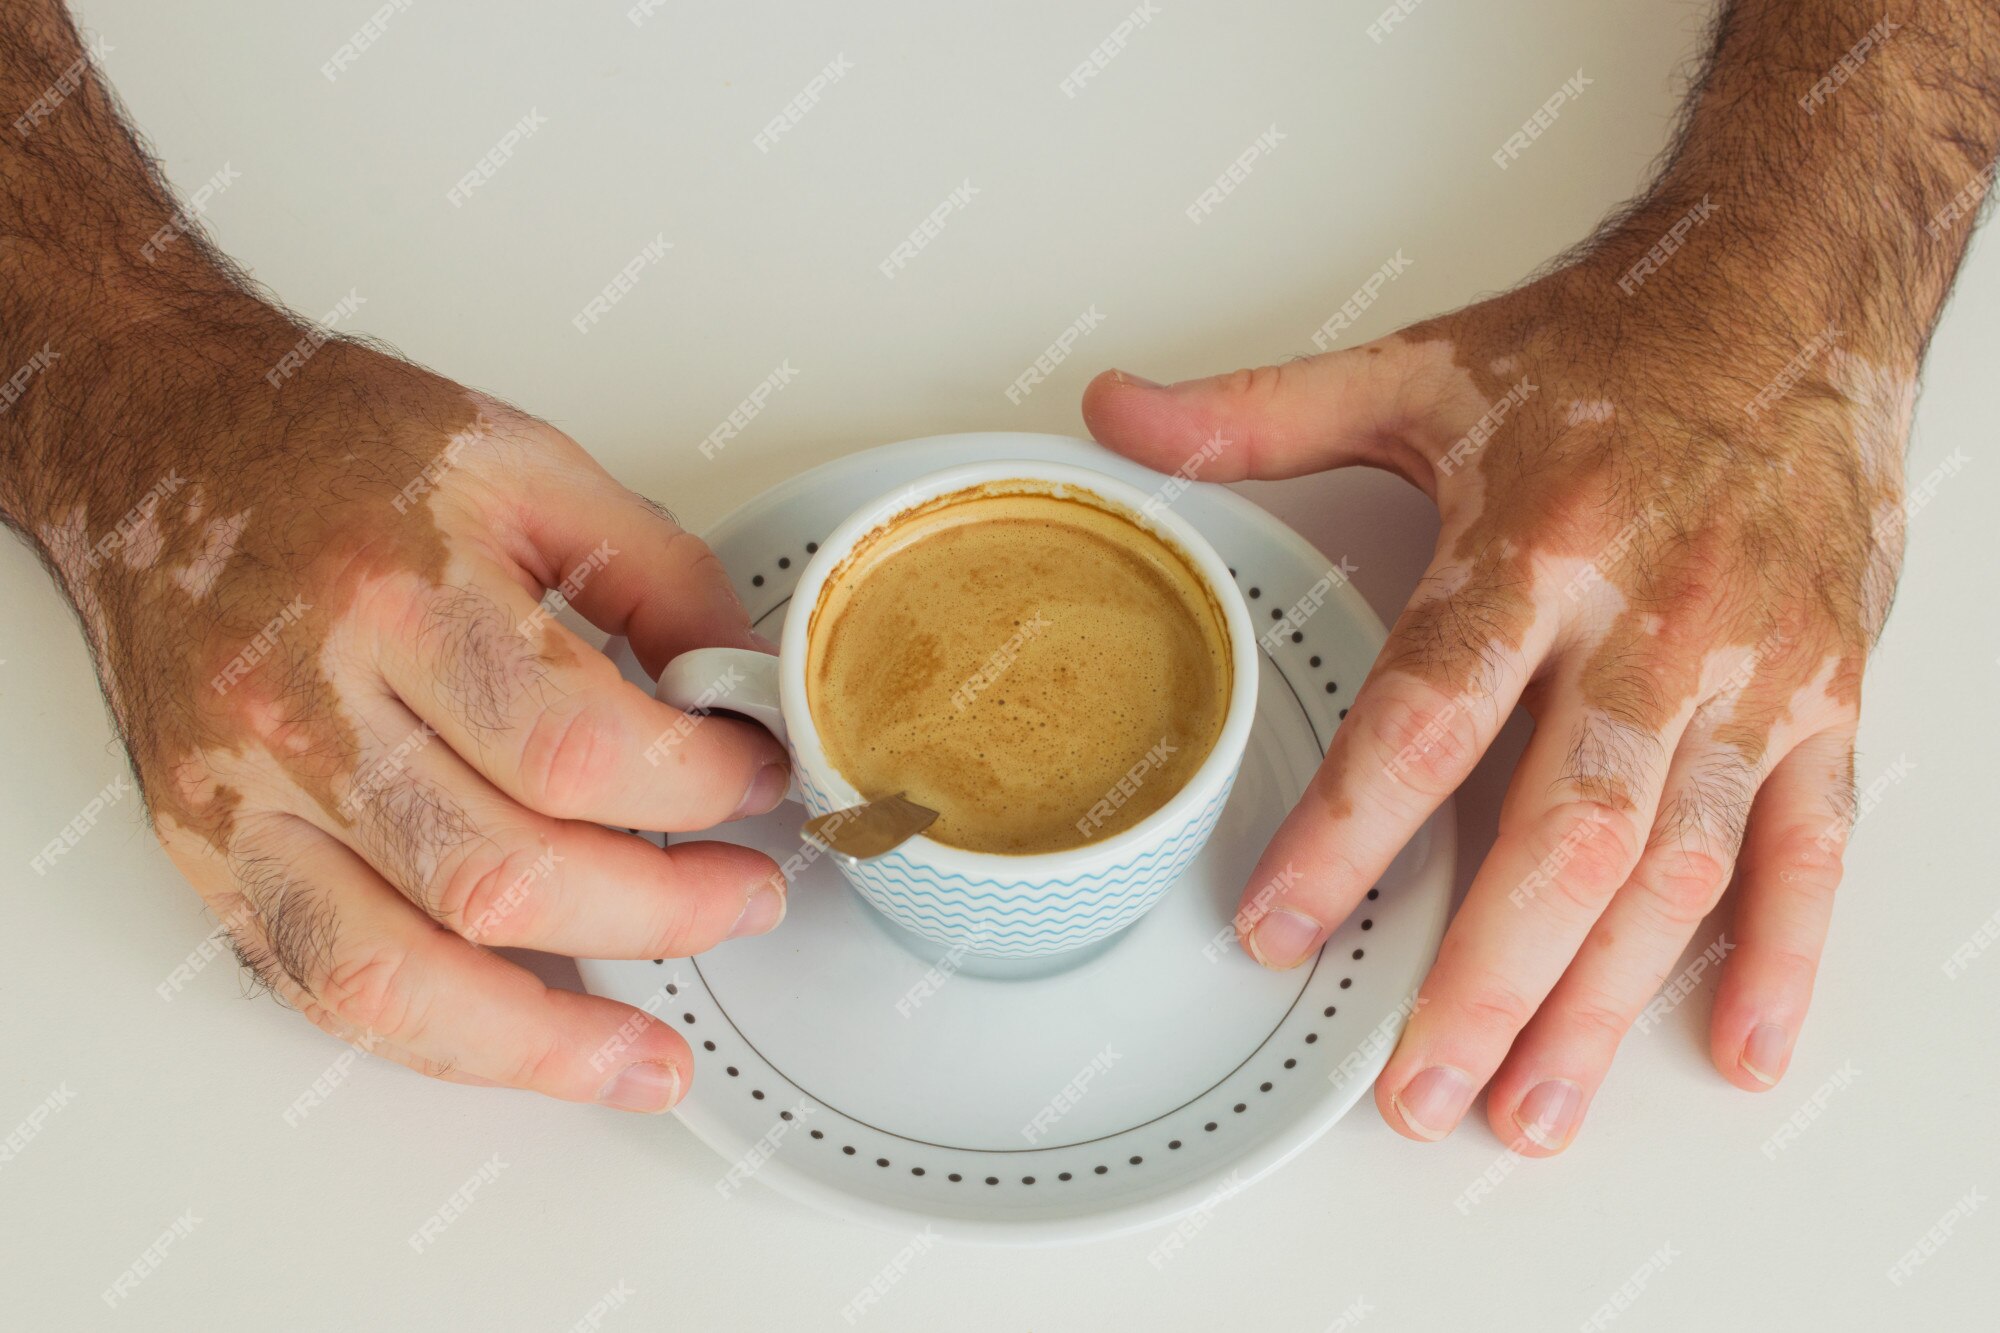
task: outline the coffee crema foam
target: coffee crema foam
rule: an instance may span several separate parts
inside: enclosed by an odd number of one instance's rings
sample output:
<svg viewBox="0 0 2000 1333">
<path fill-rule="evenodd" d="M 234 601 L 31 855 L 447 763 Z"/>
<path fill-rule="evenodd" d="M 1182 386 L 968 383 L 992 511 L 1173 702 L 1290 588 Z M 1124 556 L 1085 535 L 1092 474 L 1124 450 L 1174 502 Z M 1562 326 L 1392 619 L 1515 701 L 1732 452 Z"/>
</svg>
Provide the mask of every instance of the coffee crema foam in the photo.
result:
<svg viewBox="0 0 2000 1333">
<path fill-rule="evenodd" d="M 1129 828 L 1164 805 L 1200 767 L 1221 731 L 1233 683 L 1226 623 L 1207 586 L 1182 553 L 1107 502 L 1085 492 L 1023 481 L 978 487 L 937 498 L 870 533 L 830 576 L 811 619 L 808 637 L 807 700 L 829 761 L 867 799 L 899 792 L 941 813 L 927 836 L 961 849 L 1008 854 L 1050 853 L 1096 842 Z"/>
</svg>

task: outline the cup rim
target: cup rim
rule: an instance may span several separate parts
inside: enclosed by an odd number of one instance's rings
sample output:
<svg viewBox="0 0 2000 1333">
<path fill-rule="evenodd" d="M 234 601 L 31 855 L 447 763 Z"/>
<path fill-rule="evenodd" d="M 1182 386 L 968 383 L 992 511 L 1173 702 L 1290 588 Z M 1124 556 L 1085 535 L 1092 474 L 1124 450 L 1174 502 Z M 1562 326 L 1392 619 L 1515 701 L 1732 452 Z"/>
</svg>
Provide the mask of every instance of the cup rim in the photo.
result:
<svg viewBox="0 0 2000 1333">
<path fill-rule="evenodd" d="M 842 804 L 864 799 L 826 756 L 805 692 L 809 623 L 828 576 L 865 536 L 903 512 L 938 496 L 988 483 L 1012 481 L 1037 482 L 1079 488 L 1111 503 L 1142 527 L 1176 547 L 1195 568 L 1221 613 L 1231 660 L 1230 695 L 1220 731 L 1203 762 L 1164 804 L 1130 827 L 1100 841 L 1051 852 L 1012 854 L 965 849 L 919 834 L 898 847 L 923 863 L 984 879 L 1037 880 L 1084 862 L 1115 862 L 1158 843 L 1164 833 L 1192 822 L 1202 804 L 1221 792 L 1239 765 L 1254 721 L 1260 659 L 1248 607 L 1226 564 L 1202 535 L 1174 511 L 1162 493 L 1177 479 L 1162 473 L 1162 486 L 1149 493 L 1120 479 L 1079 466 L 1026 460 L 1000 460 L 957 465 L 924 475 L 866 502 L 826 536 L 801 572 L 780 633 L 778 694 L 795 762 L 808 769 L 812 782 Z"/>
</svg>

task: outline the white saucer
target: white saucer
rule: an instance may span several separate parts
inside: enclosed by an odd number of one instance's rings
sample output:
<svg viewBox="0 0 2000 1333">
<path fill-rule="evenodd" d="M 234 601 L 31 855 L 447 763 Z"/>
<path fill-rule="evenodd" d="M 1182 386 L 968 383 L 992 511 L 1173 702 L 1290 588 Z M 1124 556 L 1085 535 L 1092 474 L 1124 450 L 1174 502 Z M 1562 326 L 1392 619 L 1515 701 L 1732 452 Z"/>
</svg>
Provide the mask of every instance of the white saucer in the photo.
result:
<svg viewBox="0 0 2000 1333">
<path fill-rule="evenodd" d="M 849 1219 L 965 1240 L 1037 1245 L 1094 1238 L 1157 1224 L 1249 1183 L 1306 1146 L 1356 1103 L 1380 1070 L 1448 918 L 1454 841 L 1449 805 L 1428 823 L 1312 966 L 1277 975 L 1254 965 L 1236 944 L 1230 918 L 1264 844 L 1304 788 L 1385 633 L 1358 593 L 1344 585 L 1262 661 L 1258 717 L 1238 781 L 1211 842 L 1153 912 L 1072 967 L 1033 979 L 981 977 L 918 953 L 822 860 L 793 879 L 787 920 L 772 935 L 726 944 L 694 960 L 580 962 L 589 990 L 645 1008 L 680 1028 L 696 1052 L 696 1083 L 677 1114 L 730 1164 L 718 1187 L 729 1192 L 750 1178 Z M 750 503 L 706 534 L 764 634 L 775 638 L 792 585 L 819 537 L 867 499 L 934 469 L 990 458 L 1047 459 L 1092 468 L 1153 491 L 1163 478 L 1087 442 L 1047 435 L 992 433 L 934 437 L 865 451 L 802 474 Z M 1262 509 L 1222 487 L 1197 484 L 1173 503 L 1235 569 L 1261 633 L 1328 574 L 1328 560 Z M 790 806 L 701 835 L 760 847 L 781 862 L 800 848 L 801 808 Z M 624 641 L 607 646 L 629 678 L 649 685 Z"/>
</svg>

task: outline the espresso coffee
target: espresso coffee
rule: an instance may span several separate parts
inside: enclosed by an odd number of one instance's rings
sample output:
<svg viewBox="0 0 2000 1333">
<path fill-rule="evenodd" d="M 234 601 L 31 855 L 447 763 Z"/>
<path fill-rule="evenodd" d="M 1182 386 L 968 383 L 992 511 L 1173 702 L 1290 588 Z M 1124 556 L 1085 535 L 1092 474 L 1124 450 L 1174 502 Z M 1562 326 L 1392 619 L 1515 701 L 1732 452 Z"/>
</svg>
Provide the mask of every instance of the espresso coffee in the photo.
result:
<svg viewBox="0 0 2000 1333">
<path fill-rule="evenodd" d="M 1180 552 L 1108 502 L 1076 490 L 1024 482 L 979 487 L 937 498 L 899 517 L 859 543 L 829 578 L 809 624 L 807 701 L 830 763 L 868 799 L 899 792 L 941 813 L 927 836 L 962 849 L 1015 855 L 1060 851 L 1102 840 L 1136 824 L 1166 803 L 1200 767 L 1220 733 L 1233 683 L 1226 622 L 1202 578 Z"/>
</svg>

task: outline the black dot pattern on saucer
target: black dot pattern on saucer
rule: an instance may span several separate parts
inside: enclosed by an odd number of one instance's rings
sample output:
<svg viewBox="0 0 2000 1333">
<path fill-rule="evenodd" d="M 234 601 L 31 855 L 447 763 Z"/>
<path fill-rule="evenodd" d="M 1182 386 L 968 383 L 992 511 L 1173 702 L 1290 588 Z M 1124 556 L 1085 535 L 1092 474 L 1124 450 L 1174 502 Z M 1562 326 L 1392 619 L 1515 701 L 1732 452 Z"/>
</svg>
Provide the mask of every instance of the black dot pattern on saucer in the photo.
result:
<svg viewBox="0 0 2000 1333">
<path fill-rule="evenodd" d="M 1303 645 L 1307 637 L 1303 621 L 1294 617 L 1294 627 L 1288 636 L 1291 645 Z M 1340 692 L 1339 682 L 1330 679 L 1321 681 L 1321 689 L 1327 696 L 1337 696 Z M 1260 584 L 1252 584 L 1245 588 L 1246 596 L 1253 601 L 1262 600 L 1264 590 Z M 1323 655 L 1311 654 L 1306 661 L 1313 672 L 1321 672 L 1325 665 Z M 1284 621 L 1288 612 L 1274 606 L 1268 613 L 1273 621 Z M 1264 641 L 1266 652 L 1270 653 L 1277 637 L 1275 630 L 1272 636 Z M 1303 600 L 1295 605 L 1295 611 L 1314 606 L 1312 602 Z M 1235 567 L 1228 570 L 1232 578 L 1241 581 L 1241 576 Z M 1339 720 L 1345 720 L 1348 710 L 1344 707 L 1339 710 Z"/>
<path fill-rule="evenodd" d="M 765 573 L 760 571 L 752 574 L 749 581 L 752 588 L 759 589 L 765 588 L 770 581 L 770 577 Z M 778 555 L 773 563 L 778 571 L 790 571 L 794 563 L 792 555 Z M 819 551 L 819 543 L 815 541 L 808 541 L 803 544 L 803 553 L 809 557 Z M 766 612 L 753 611 L 753 620 Z M 789 596 L 789 588 L 784 589 Z"/>
<path fill-rule="evenodd" d="M 908 1162 L 908 1156 L 927 1157 L 925 1147 L 897 1138 L 909 1150 L 900 1164 L 887 1155 L 866 1154 L 858 1143 L 843 1141 L 838 1127 L 831 1128 L 810 1128 L 808 1142 L 841 1149 L 832 1161 L 853 1157 L 855 1169 L 897 1170 L 908 1173 L 906 1178 L 928 1182 L 941 1177 L 940 1187 L 962 1185 L 969 1179 L 991 1188 L 1031 1188 L 1044 1179 L 1067 1184 L 1075 1181 L 1080 1172 L 1089 1177 L 1109 1177 L 1115 1172 L 1143 1172 L 1147 1170 L 1147 1151 L 1132 1151 L 1056 1172 L 1047 1177 L 1031 1172 L 1003 1175 L 944 1169 L 950 1162 Z M 1254 1084 L 1243 1082 L 1235 1089 L 1241 1099 L 1228 1103 L 1231 1115 L 1245 1117 L 1246 1127 L 1255 1123 L 1255 1107 L 1262 1097 L 1281 1094 L 1288 1085 L 1297 1086 L 1299 1075 L 1290 1080 L 1279 1076 L 1300 1070 L 1302 1049 L 1319 1043 L 1319 1031 L 1292 1032 L 1288 1037 L 1283 1029 L 1273 1034 L 1265 1046 L 1262 1077 L 1245 1069 L 1246 1076 L 1257 1080 Z M 1263 640 L 1263 649 L 1275 659 L 1280 652 L 1286 660 L 1280 668 L 1304 705 L 1309 682 L 1298 677 L 1301 671 L 1309 668 L 1321 689 L 1316 694 L 1339 696 L 1340 683 L 1326 675 L 1327 665 L 1323 654 L 1307 652 L 1294 656 L 1293 648 L 1306 646 L 1312 626 L 1296 617 L 1289 631 L 1276 630 Z M 794 553 L 774 555 L 763 570 L 753 573 L 748 582 L 755 589 L 770 589 L 765 604 L 753 608 L 753 616 L 769 615 L 789 595 L 796 576 Z M 739 1064 L 729 1064 L 724 1071 L 730 1079 L 740 1081 L 754 1102 L 769 1103 L 769 1086 L 751 1086 Z M 1186 1139 L 1164 1135 L 1152 1141 L 1153 1147 L 1171 1153 L 1182 1152 Z M 824 1110 L 813 1106 L 810 1099 L 794 1088 L 777 1093 L 786 1100 L 797 1098 L 802 1112 L 807 1109 Z M 699 1004 L 678 1014 L 680 1023 L 691 1029 L 700 1025 Z M 1229 1117 L 1202 1121 L 1202 1134 L 1221 1134 Z M 1144 1149 L 1146 1144 L 1137 1140 L 1138 1132 L 1113 1135 L 1114 1140 Z M 793 1110 L 779 1110 L 774 1124 L 790 1124 L 800 1118 Z M 1265 591 L 1261 583 L 1246 586 L 1245 595 L 1254 602 L 1262 599 Z M 817 541 L 806 541 L 801 548 L 808 558 L 820 549 Z M 1287 612 L 1276 607 L 1268 609 L 1271 621 L 1285 621 Z M 1334 1019 L 1338 1011 L 1334 1004 L 1322 1006 L 1322 1019 Z M 717 1041 L 705 1037 L 700 1044 L 705 1052 L 716 1053 Z M 1372 931 L 1376 921 L 1371 917 L 1360 920 L 1359 930 Z M 662 987 L 667 996 L 679 995 L 681 988 L 672 982 Z M 1337 985 L 1343 990 L 1352 988 L 1354 977 L 1341 976 Z M 872 1125 L 850 1123 L 850 1133 L 873 1129 Z M 1361 948 L 1353 948 L 1351 962 L 1359 963 L 1365 955 Z M 1282 603 L 1285 593 L 1282 585 L 1275 585 L 1274 598 Z M 1380 891 L 1371 887 L 1366 896 L 1370 902 L 1379 900 Z M 776 1070 L 764 1070 L 782 1085 L 785 1077 Z M 1305 1069 L 1314 1078 L 1319 1077 L 1316 1068 L 1309 1062 Z M 720 1019 L 721 1030 L 730 1028 L 726 1013 Z M 1349 709 L 1340 706 L 1337 717 L 1344 721 Z M 1242 579 L 1237 568 L 1230 569 L 1231 578 Z M 1183 1134 L 1190 1123 L 1183 1118 L 1180 1128 Z M 1323 718 L 1312 705 L 1307 708 L 1316 717 Z M 1221 1085 L 1210 1093 L 1219 1099 Z M 665 959 L 655 959 L 653 963 L 664 967 Z M 774 603 L 767 599 L 774 594 L 781 599 Z M 895 1145 L 882 1142 L 881 1146 L 895 1150 Z M 1242 1095 L 1253 1086 L 1255 1091 L 1249 1096 Z M 975 1162 L 984 1154 L 973 1154 Z M 1307 668 L 1299 666 L 1302 657 Z M 785 573 L 781 578 L 773 570 Z"/>
</svg>

